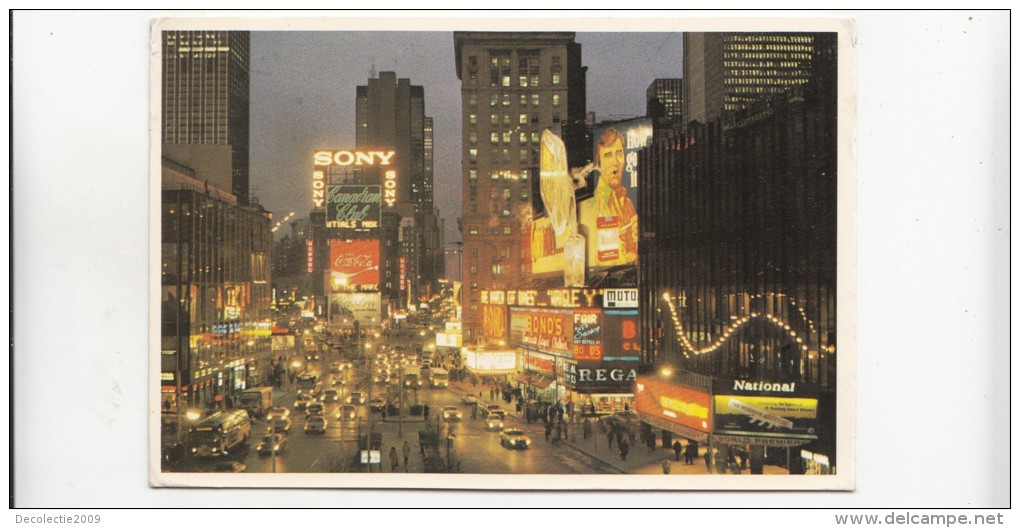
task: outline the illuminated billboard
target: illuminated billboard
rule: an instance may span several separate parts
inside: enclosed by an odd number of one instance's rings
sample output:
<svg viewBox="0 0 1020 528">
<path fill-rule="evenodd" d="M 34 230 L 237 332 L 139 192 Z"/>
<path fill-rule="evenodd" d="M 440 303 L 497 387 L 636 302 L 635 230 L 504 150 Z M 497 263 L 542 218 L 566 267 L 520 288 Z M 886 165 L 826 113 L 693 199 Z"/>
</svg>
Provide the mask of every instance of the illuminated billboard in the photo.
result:
<svg viewBox="0 0 1020 528">
<path fill-rule="evenodd" d="M 436 347 L 451 347 L 458 348 L 462 347 L 462 334 L 436 333 Z"/>
<path fill-rule="evenodd" d="M 463 350 L 464 362 L 468 369 L 477 372 L 512 372 L 516 370 L 516 353 L 509 351 L 487 351 Z"/>
<path fill-rule="evenodd" d="M 638 333 L 638 310 L 610 310 L 603 310 L 602 319 L 602 340 L 603 360 L 637 360 L 640 356 L 640 337 Z"/>
<path fill-rule="evenodd" d="M 594 164 L 598 173 L 592 197 L 579 204 L 580 223 L 587 240 L 586 258 L 588 268 L 600 268 L 635 263 L 639 236 L 637 199 L 638 183 L 637 161 L 639 150 L 651 142 L 653 129 L 651 119 L 642 118 L 594 128 Z"/>
<path fill-rule="evenodd" d="M 343 228 L 364 231 L 380 227 L 380 218 L 382 193 L 380 185 L 363 185 L 346 184 L 342 185 L 326 185 L 326 228 Z"/>
<path fill-rule="evenodd" d="M 534 308 L 511 308 L 510 317 L 510 338 L 513 345 L 530 350 L 541 351 L 568 357 L 572 354 L 571 343 L 573 336 L 573 310 L 565 310 Z"/>
<path fill-rule="evenodd" d="M 711 404 L 711 397 L 708 393 L 681 385 L 664 381 L 650 376 L 638 376 L 634 384 L 635 410 L 643 415 L 688 427 L 704 433 L 710 432 L 712 427 Z"/>
<path fill-rule="evenodd" d="M 330 272 L 328 280 L 329 291 L 334 292 L 356 290 L 374 290 L 378 288 L 380 273 L 379 261 L 380 255 L 380 242 L 376 239 L 368 240 L 330 240 Z"/>
<path fill-rule="evenodd" d="M 486 338 L 491 342 L 497 343 L 507 339 L 507 310 L 506 306 L 487 304 L 482 304 L 482 322 L 483 332 Z"/>
<path fill-rule="evenodd" d="M 817 420 L 818 400 L 813 389 L 797 382 L 775 382 L 717 379 L 713 381 L 715 433 L 763 437 L 796 438 L 808 440 L 817 438 Z"/>
<path fill-rule="evenodd" d="M 371 326 L 378 325 L 381 320 L 381 293 L 340 293 L 329 295 L 329 301 L 330 319 L 346 319 L 355 320 L 364 326 Z"/>
<path fill-rule="evenodd" d="M 602 343 L 602 309 L 574 309 L 572 357 L 576 360 L 601 360 L 603 356 Z"/>
<path fill-rule="evenodd" d="M 564 270 L 564 250 L 571 235 L 577 235 L 576 201 L 574 185 L 569 175 L 566 149 L 562 140 L 547 129 L 542 132 L 540 148 L 540 169 L 538 181 L 538 192 L 533 194 L 532 208 L 534 213 L 531 225 L 530 248 L 532 273 L 539 274 Z"/>
</svg>

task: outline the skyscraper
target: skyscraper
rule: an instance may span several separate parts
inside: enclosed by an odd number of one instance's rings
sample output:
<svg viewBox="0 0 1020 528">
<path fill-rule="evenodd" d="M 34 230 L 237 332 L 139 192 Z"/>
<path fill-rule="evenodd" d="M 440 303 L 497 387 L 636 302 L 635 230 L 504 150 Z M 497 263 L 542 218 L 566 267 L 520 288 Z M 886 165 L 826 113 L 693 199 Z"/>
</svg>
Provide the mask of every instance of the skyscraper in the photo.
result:
<svg viewBox="0 0 1020 528">
<path fill-rule="evenodd" d="M 721 116 L 723 112 L 740 110 L 763 98 L 809 81 L 816 47 L 816 36 L 808 33 L 683 33 L 683 118 L 686 122 L 695 121 L 706 123 Z"/>
<path fill-rule="evenodd" d="M 209 183 L 235 194 L 240 204 L 249 204 L 249 132 L 250 34 L 245 31 L 186 30 L 162 32 L 163 76 L 161 100 L 163 121 L 161 133 L 164 153 L 200 171 L 229 176 L 229 181 L 213 181 Z"/>
<path fill-rule="evenodd" d="M 463 238 L 463 327 L 465 344 L 481 342 L 482 311 L 479 304 L 481 290 L 509 288 L 520 284 L 528 275 L 530 240 L 525 228 L 531 217 L 531 197 L 539 176 L 540 136 L 544 129 L 570 129 L 573 124 L 583 124 L 585 116 L 585 69 L 581 64 L 581 49 L 572 32 L 507 33 L 503 32 L 455 32 L 454 37 L 457 74 L 462 83 L 462 167 L 464 212 L 461 223 Z"/>
<path fill-rule="evenodd" d="M 389 269 L 394 263 L 385 263 L 384 282 L 396 283 L 395 291 L 406 291 L 410 279 L 409 293 L 413 299 L 421 296 L 438 277 L 433 276 L 433 267 L 424 262 L 427 256 L 439 250 L 439 246 L 427 247 L 431 239 L 426 233 L 429 225 L 434 226 L 432 167 L 432 119 L 425 115 L 424 89 L 405 78 L 398 79 L 395 72 L 380 72 L 377 78 L 370 78 L 366 85 L 358 86 L 356 96 L 356 143 L 358 150 L 391 149 L 396 152 L 393 161 L 397 176 L 397 202 L 391 210 L 401 215 L 400 244 L 405 267 Z"/>
<path fill-rule="evenodd" d="M 676 78 L 662 78 L 653 80 L 646 90 L 646 115 L 653 119 L 653 123 L 657 128 L 673 124 L 679 124 L 683 123 L 682 114 L 683 95 L 682 86 L 682 79 Z"/>
</svg>

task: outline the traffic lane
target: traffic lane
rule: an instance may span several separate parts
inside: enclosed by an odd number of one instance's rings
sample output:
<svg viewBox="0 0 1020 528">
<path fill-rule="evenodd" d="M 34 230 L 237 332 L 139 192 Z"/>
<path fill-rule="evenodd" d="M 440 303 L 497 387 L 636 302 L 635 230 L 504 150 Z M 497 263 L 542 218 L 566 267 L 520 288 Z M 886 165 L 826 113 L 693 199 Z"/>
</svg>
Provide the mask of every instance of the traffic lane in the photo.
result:
<svg viewBox="0 0 1020 528">
<path fill-rule="evenodd" d="M 343 463 L 347 453 L 353 454 L 359 421 L 364 422 L 366 414 L 362 405 L 357 408 L 358 417 L 353 420 L 337 419 L 336 415 L 341 407 L 340 403 L 324 404 L 327 426 L 325 434 L 305 434 L 304 427 L 307 422 L 306 412 L 292 409 L 291 416 L 292 423 L 284 452 L 276 458 L 276 471 L 281 473 L 324 472 L 339 470 L 337 466 Z M 250 443 L 250 450 L 243 461 L 248 465 L 247 472 L 272 472 L 272 457 L 267 455 L 260 457 L 255 448 L 264 433 L 255 435 L 256 428 L 263 433 L 267 424 L 253 422 L 253 434 Z"/>
</svg>

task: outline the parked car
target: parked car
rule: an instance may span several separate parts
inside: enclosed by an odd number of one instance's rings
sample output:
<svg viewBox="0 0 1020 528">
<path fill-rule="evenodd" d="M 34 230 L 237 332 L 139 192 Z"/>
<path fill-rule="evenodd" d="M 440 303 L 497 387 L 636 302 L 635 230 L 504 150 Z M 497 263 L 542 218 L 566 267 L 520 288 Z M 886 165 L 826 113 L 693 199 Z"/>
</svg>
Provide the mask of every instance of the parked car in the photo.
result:
<svg viewBox="0 0 1020 528">
<path fill-rule="evenodd" d="M 320 415 L 314 415 L 309 417 L 304 427 L 304 434 L 324 434 L 327 426 L 327 422 L 324 416 Z"/>
<path fill-rule="evenodd" d="M 259 455 L 268 455 L 272 453 L 281 454 L 283 453 L 286 445 L 287 439 L 286 435 L 273 433 L 265 435 L 256 448 Z"/>
<path fill-rule="evenodd" d="M 500 441 L 503 446 L 516 449 L 526 449 L 530 446 L 531 442 L 530 438 L 522 431 L 518 429 L 504 429 L 500 434 Z"/>
</svg>

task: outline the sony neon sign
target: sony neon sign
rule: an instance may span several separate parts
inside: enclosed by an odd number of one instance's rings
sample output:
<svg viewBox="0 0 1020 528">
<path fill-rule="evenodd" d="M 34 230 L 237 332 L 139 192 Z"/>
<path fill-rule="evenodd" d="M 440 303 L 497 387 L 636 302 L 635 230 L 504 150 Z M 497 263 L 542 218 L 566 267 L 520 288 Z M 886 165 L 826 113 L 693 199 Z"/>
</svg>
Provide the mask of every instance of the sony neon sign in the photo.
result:
<svg viewBox="0 0 1020 528">
<path fill-rule="evenodd" d="M 359 151 L 341 150 L 335 151 L 323 150 L 313 153 L 313 162 L 316 167 L 326 167 L 334 165 L 343 166 L 390 166 L 396 151 Z M 326 192 L 327 184 L 325 170 L 318 169 L 313 171 L 312 188 L 312 202 L 317 207 L 323 207 L 326 202 Z M 397 200 L 397 175 L 395 170 L 385 170 L 384 175 L 382 200 L 389 207 L 394 206 Z"/>
</svg>

